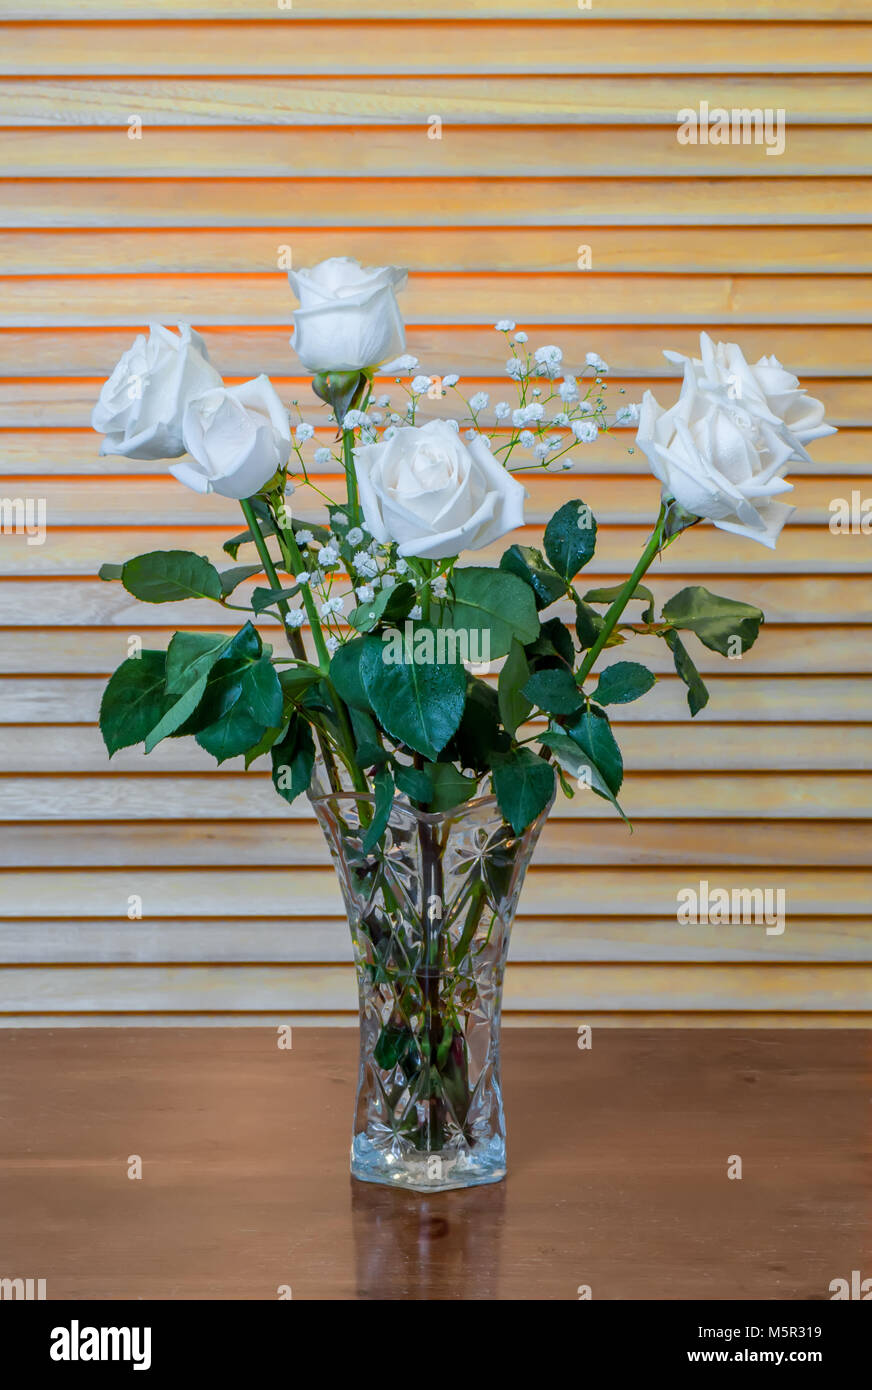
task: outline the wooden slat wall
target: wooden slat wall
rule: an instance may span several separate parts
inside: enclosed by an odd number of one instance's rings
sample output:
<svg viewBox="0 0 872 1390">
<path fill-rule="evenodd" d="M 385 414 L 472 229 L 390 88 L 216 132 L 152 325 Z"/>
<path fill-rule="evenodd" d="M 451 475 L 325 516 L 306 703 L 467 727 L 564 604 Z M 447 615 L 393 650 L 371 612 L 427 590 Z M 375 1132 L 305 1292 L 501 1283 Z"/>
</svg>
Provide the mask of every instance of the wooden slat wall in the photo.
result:
<svg viewBox="0 0 872 1390">
<path fill-rule="evenodd" d="M 292 10 L 249 0 L 9 0 L 0 3 L 0 122 L 4 126 L 0 242 L 0 493 L 46 498 L 50 533 L 42 547 L 0 536 L 0 854 L 0 1016 L 19 1023 L 354 1019 L 354 991 L 337 889 L 307 805 L 283 810 L 263 774 L 213 766 L 195 745 L 164 745 L 148 760 L 129 750 L 107 764 L 94 720 L 101 686 L 135 634 L 163 646 L 174 625 L 215 627 L 208 604 L 143 606 L 95 578 L 99 563 L 174 544 L 217 556 L 236 509 L 183 491 L 158 465 L 99 458 L 87 420 L 102 377 L 149 317 L 186 318 L 206 329 L 216 362 L 232 380 L 265 371 L 314 418 L 315 402 L 286 343 L 293 301 L 275 267 L 279 245 L 291 244 L 297 265 L 338 253 L 410 265 L 409 347 L 432 372 L 461 371 L 469 388 L 496 389 L 505 352 L 490 324 L 507 313 L 578 360 L 593 346 L 611 363 L 613 387 L 637 399 L 647 383 L 671 401 L 676 386 L 660 348 L 692 349 L 699 327 L 742 341 L 750 357 L 773 351 L 802 375 L 841 430 L 795 470 L 797 513 L 774 554 L 710 529 L 690 532 L 654 572 L 657 596 L 702 581 L 765 607 L 769 621 L 754 652 L 730 664 L 699 648 L 712 703 L 691 726 L 681 688 L 655 644 L 644 655 L 662 678 L 643 704 L 619 710 L 633 835 L 585 798 L 557 806 L 524 894 L 507 989 L 511 1020 L 851 1025 L 870 1016 L 870 828 L 872 776 L 870 537 L 829 532 L 830 500 L 872 493 L 872 79 L 870 0 L 595 0 L 588 11 L 561 0 L 369 0 L 293 0 Z M 601 518 L 601 544 L 590 573 L 614 582 L 634 563 L 657 492 L 625 432 L 583 450 L 584 478 L 530 476 L 526 537 L 535 543 L 552 508 L 581 491 Z M 787 109 L 787 150 L 775 159 L 756 146 L 679 146 L 675 112 L 698 102 Z M 785 888 L 788 928 L 677 926 L 676 892 L 705 878 L 720 886 Z M 127 921 L 129 895 L 142 896 L 144 920 Z M 580 244 L 592 246 L 593 271 L 576 270 Z M 143 139 L 127 139 L 128 116 L 142 116 Z M 426 138 L 432 114 L 443 119 L 442 140 Z"/>
</svg>

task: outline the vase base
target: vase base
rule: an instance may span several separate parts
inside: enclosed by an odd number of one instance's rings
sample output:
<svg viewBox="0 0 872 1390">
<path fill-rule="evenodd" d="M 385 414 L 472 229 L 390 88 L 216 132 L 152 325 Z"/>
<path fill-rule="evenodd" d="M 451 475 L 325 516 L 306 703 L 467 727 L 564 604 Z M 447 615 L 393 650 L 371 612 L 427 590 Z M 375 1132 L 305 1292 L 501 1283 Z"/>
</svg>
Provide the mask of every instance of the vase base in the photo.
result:
<svg viewBox="0 0 872 1390">
<path fill-rule="evenodd" d="M 506 1176 L 505 1143 L 502 1138 L 494 1138 L 471 1149 L 449 1149 L 436 1153 L 411 1152 L 399 1154 L 377 1147 L 362 1134 L 353 1139 L 351 1149 L 351 1175 L 359 1180 L 422 1193 L 446 1191 L 501 1181 Z"/>
</svg>

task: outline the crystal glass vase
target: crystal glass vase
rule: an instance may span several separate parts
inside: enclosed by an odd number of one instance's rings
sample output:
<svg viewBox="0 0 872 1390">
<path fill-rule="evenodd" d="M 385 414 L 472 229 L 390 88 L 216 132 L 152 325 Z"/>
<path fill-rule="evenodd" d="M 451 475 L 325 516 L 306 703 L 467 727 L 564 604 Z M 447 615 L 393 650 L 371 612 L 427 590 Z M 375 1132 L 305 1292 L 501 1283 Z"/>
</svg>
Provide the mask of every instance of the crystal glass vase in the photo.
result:
<svg viewBox="0 0 872 1390">
<path fill-rule="evenodd" d="M 511 927 L 523 880 L 548 809 L 520 837 L 504 822 L 493 796 L 480 796 L 442 814 L 422 814 L 401 797 L 395 799 L 384 835 L 371 853 L 362 849 L 374 799 L 357 793 L 329 790 L 316 779 L 309 794 L 338 873 L 351 932 L 359 988 L 360 1060 L 351 1149 L 351 1172 L 360 1180 L 428 1192 L 499 1181 L 506 1172 L 506 1135 L 500 1076 L 500 1023 L 502 990 Z"/>
</svg>

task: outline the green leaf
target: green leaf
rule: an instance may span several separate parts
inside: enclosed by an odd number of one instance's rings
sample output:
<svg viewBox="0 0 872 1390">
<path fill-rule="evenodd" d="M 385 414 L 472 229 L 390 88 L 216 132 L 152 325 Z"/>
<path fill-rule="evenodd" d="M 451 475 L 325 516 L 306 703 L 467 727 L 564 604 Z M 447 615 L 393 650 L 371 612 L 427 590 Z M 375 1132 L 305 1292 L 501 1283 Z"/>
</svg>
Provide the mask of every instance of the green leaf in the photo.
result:
<svg viewBox="0 0 872 1390">
<path fill-rule="evenodd" d="M 379 733 L 375 722 L 370 714 L 353 706 L 349 706 L 349 715 L 355 742 L 355 749 L 359 767 L 367 768 L 376 765 L 381 766 L 389 761 L 389 756 L 379 741 Z"/>
<path fill-rule="evenodd" d="M 123 578 L 124 564 L 104 563 L 100 568 L 98 572 L 98 576 L 101 580 L 108 581 L 117 581 Z"/>
<path fill-rule="evenodd" d="M 602 629 L 604 620 L 588 603 L 574 594 L 574 598 L 576 613 L 576 631 L 580 646 L 582 651 L 587 650 L 593 645 Z"/>
<path fill-rule="evenodd" d="M 502 556 L 499 563 L 500 569 L 518 576 L 533 589 L 537 609 L 544 608 L 566 593 L 566 582 L 545 561 L 544 557 L 538 549 L 514 544 Z"/>
<path fill-rule="evenodd" d="M 586 603 L 604 604 L 610 606 L 621 594 L 623 590 L 622 584 L 609 587 L 594 588 L 585 593 L 583 600 Z M 641 615 L 644 622 L 652 622 L 654 618 L 654 597 L 651 591 L 646 586 L 639 584 L 635 589 L 629 601 L 643 601 L 648 605 Z"/>
<path fill-rule="evenodd" d="M 609 666 L 600 674 L 598 685 L 591 697 L 595 702 L 601 705 L 630 703 L 646 693 L 654 686 L 656 678 L 650 670 L 639 663 L 621 661 Z"/>
<path fill-rule="evenodd" d="M 207 677 L 205 673 L 179 696 L 150 731 L 145 740 L 145 752 L 149 754 L 158 743 L 181 728 L 197 709 L 205 692 L 207 684 Z"/>
<path fill-rule="evenodd" d="M 105 745 L 110 756 L 122 748 L 142 742 L 174 701 L 166 695 L 165 682 L 166 653 L 160 651 L 143 650 L 138 658 L 129 658 L 119 666 L 110 679 L 104 691 L 100 707 L 99 722 Z"/>
<path fill-rule="evenodd" d="M 415 588 L 410 582 L 404 582 L 389 588 L 381 588 L 373 601 L 359 605 L 350 615 L 350 622 L 359 631 L 363 633 L 371 631 L 380 621 L 395 622 L 401 621 L 407 617 L 415 602 Z"/>
<path fill-rule="evenodd" d="M 675 630 L 670 630 L 663 635 L 672 652 L 676 672 L 687 687 L 687 700 L 691 715 L 695 716 L 709 701 L 709 693 L 684 645 Z"/>
<path fill-rule="evenodd" d="M 306 791 L 311 781 L 315 750 L 310 726 L 302 716 L 295 716 L 291 721 L 283 738 L 272 746 L 271 752 L 273 783 L 278 793 L 290 804 L 302 793 Z"/>
<path fill-rule="evenodd" d="M 221 577 L 215 567 L 205 558 L 183 550 L 150 552 L 127 561 L 123 567 L 122 580 L 125 588 L 135 597 L 146 602 L 157 603 L 171 602 L 204 597 L 219 601 L 222 596 Z"/>
<path fill-rule="evenodd" d="M 411 766 L 397 765 L 394 770 L 394 778 L 397 788 L 412 801 L 427 805 L 433 796 L 433 787 L 429 778 L 423 770 Z"/>
<path fill-rule="evenodd" d="M 441 604 L 441 627 L 478 635 L 477 652 L 482 663 L 507 655 L 514 637 L 523 643 L 533 642 L 540 631 L 534 594 L 529 585 L 515 575 L 502 570 L 482 567 L 456 569 L 453 578 L 451 597 Z"/>
<path fill-rule="evenodd" d="M 372 821 L 367 829 L 362 842 L 363 854 L 369 854 L 382 838 L 390 817 L 395 791 L 393 777 L 388 769 L 382 768 L 375 775 L 373 780 L 375 803 Z"/>
<path fill-rule="evenodd" d="M 479 778 L 465 776 L 451 763 L 436 763 L 425 764 L 425 773 L 431 785 L 431 793 L 428 804 L 428 811 L 432 813 L 441 813 L 452 809 L 470 799 L 475 793 L 478 787 Z"/>
<path fill-rule="evenodd" d="M 170 693 L 179 694 L 212 670 L 219 660 L 233 658 L 256 660 L 262 653 L 262 643 L 259 633 L 249 621 L 243 627 L 229 637 L 223 634 L 191 632 L 177 632 L 172 638 L 167 653 L 166 676 L 167 689 Z"/>
<path fill-rule="evenodd" d="M 523 696 L 521 689 L 529 677 L 530 669 L 526 659 L 524 649 L 517 639 L 513 639 L 512 645 L 501 670 L 498 681 L 498 696 L 500 717 L 507 730 L 513 735 L 528 716 L 532 708 L 532 703 Z"/>
<path fill-rule="evenodd" d="M 360 660 L 360 675 L 371 707 L 385 731 L 414 750 L 433 760 L 458 728 L 465 706 L 467 677 L 463 664 L 438 664 L 434 661 L 414 661 L 414 653 L 403 652 L 401 661 L 384 660 L 390 653 L 390 643 L 372 642 L 366 644 Z M 415 625 L 416 635 L 428 626 L 420 623 Z M 435 629 L 429 628 L 435 650 Z"/>
<path fill-rule="evenodd" d="M 263 565 L 249 565 L 237 566 L 220 573 L 220 578 L 223 597 L 228 598 L 241 583 L 263 572 Z"/>
<path fill-rule="evenodd" d="M 468 678 L 465 709 L 457 732 L 444 751 L 443 757 L 480 772 L 489 770 L 496 756 L 507 751 L 511 745 L 510 737 L 500 726 L 498 691 L 481 679 L 470 674 Z"/>
<path fill-rule="evenodd" d="M 574 739 L 560 731 L 550 728 L 541 740 L 545 746 L 550 749 L 562 769 L 572 777 L 612 805 L 629 825 L 627 818 L 605 776 L 593 759 L 581 749 Z"/>
<path fill-rule="evenodd" d="M 283 734 L 284 725 L 274 728 L 267 728 L 259 739 L 257 743 L 245 750 L 245 767 L 247 771 L 257 759 L 267 753 Z"/>
<path fill-rule="evenodd" d="M 239 705 L 244 705 L 246 711 L 254 722 L 262 727 L 277 727 L 281 725 L 283 717 L 283 692 L 276 670 L 268 656 L 264 655 L 252 664 L 244 674 Z"/>
<path fill-rule="evenodd" d="M 253 590 L 251 606 L 255 613 L 259 614 L 280 600 L 288 600 L 296 596 L 300 590 L 299 584 L 286 588 L 270 588 L 258 587 Z"/>
<path fill-rule="evenodd" d="M 247 707 L 240 700 L 220 719 L 199 732 L 196 736 L 196 742 L 207 752 L 214 756 L 219 764 L 230 758 L 241 755 L 259 743 L 265 732 L 264 723 L 252 717 Z"/>
<path fill-rule="evenodd" d="M 235 560 L 241 545 L 253 542 L 254 538 L 251 530 L 247 529 L 223 543 L 222 549 Z M 266 536 L 276 535 L 276 529 L 268 516 L 258 514 L 261 532 Z M 254 499 L 250 499 L 255 506 Z"/>
<path fill-rule="evenodd" d="M 549 659 L 555 657 L 571 669 L 575 659 L 575 651 L 570 632 L 559 618 L 555 617 L 543 622 L 537 639 L 525 648 L 528 657 Z"/>
<path fill-rule="evenodd" d="M 604 711 L 594 706 L 589 706 L 571 723 L 565 726 L 566 732 L 599 770 L 605 782 L 615 795 L 619 792 L 623 779 L 623 764 L 620 749 L 616 741 L 608 718 Z"/>
<path fill-rule="evenodd" d="M 544 546 L 547 557 L 553 567 L 566 581 L 570 581 L 591 559 L 595 551 L 597 523 L 589 507 L 578 498 L 563 504 L 549 522 L 544 533 Z"/>
<path fill-rule="evenodd" d="M 571 673 L 563 667 L 537 671 L 530 676 L 523 688 L 522 695 L 544 711 L 558 715 L 570 715 L 580 708 L 583 702 L 583 698 Z"/>
<path fill-rule="evenodd" d="M 370 710 L 370 704 L 363 682 L 360 669 L 361 658 L 368 642 L 375 641 L 381 654 L 382 644 L 376 639 L 358 637 L 340 644 L 332 658 L 330 664 L 330 679 L 341 698 L 347 705 L 365 711 Z"/>
<path fill-rule="evenodd" d="M 521 834 L 546 808 L 554 795 L 555 785 L 554 767 L 527 748 L 518 748 L 505 755 L 493 768 L 494 789 L 501 812 L 516 834 Z"/>
<path fill-rule="evenodd" d="M 322 674 L 318 667 L 307 665 L 294 665 L 281 670 L 278 677 L 284 696 L 297 703 L 310 687 L 321 680 Z"/>
<path fill-rule="evenodd" d="M 725 656 L 739 655 L 750 648 L 757 639 L 764 616 L 761 610 L 745 603 L 714 594 L 701 586 L 691 586 L 682 590 L 667 601 L 663 608 L 663 618 L 674 627 L 691 630 L 705 646 Z"/>
</svg>

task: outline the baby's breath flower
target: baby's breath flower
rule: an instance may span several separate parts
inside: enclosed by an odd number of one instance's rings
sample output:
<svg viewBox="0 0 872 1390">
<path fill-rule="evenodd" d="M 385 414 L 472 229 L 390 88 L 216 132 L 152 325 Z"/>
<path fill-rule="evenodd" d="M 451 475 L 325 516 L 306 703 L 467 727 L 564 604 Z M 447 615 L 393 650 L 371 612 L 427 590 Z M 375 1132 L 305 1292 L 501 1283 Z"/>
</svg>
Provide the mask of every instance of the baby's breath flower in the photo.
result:
<svg viewBox="0 0 872 1390">
<path fill-rule="evenodd" d="M 339 549 L 332 541 L 321 548 L 318 557 L 319 567 L 328 567 L 336 564 L 339 558 Z"/>
<path fill-rule="evenodd" d="M 487 392 L 479 391 L 474 394 L 470 399 L 469 404 L 472 411 L 477 413 L 487 408 L 489 401 L 489 396 Z"/>
<path fill-rule="evenodd" d="M 337 511 L 333 513 L 333 521 L 338 525 L 347 527 L 349 519 L 347 515 L 344 511 Z"/>
<path fill-rule="evenodd" d="M 328 619 L 333 615 L 343 612 L 344 602 L 343 597 L 337 596 L 328 599 L 321 604 L 319 611 L 322 618 Z"/>
<path fill-rule="evenodd" d="M 352 546 L 358 546 L 363 540 L 363 531 L 359 526 L 354 526 L 348 532 L 346 538 L 347 543 Z"/>
<path fill-rule="evenodd" d="M 382 394 L 377 399 L 377 405 L 383 408 L 388 408 L 390 405 L 390 396 L 387 394 Z"/>
<path fill-rule="evenodd" d="M 394 566 L 396 573 L 402 576 L 406 574 L 409 568 L 408 563 L 403 557 L 399 557 L 396 561 Z"/>
<path fill-rule="evenodd" d="M 424 375 L 418 375 L 412 380 L 410 389 L 415 394 L 422 394 L 428 391 L 432 383 L 432 377 Z"/>
<path fill-rule="evenodd" d="M 413 620 L 420 620 L 424 614 L 421 605 L 416 604 L 409 610 L 409 618 Z"/>
<path fill-rule="evenodd" d="M 355 588 L 355 593 L 360 602 L 365 603 L 373 602 L 375 592 L 373 586 L 369 584 L 363 584 Z"/>
<path fill-rule="evenodd" d="M 514 321 L 508 318 L 504 318 L 497 321 L 495 325 L 496 331 L 503 332 L 513 332 L 516 326 Z"/>
<path fill-rule="evenodd" d="M 512 357 L 506 361 L 506 371 L 510 378 L 517 380 L 521 380 L 527 373 L 527 368 L 525 363 L 518 358 Z"/>
<path fill-rule="evenodd" d="M 387 573 L 382 575 L 381 579 L 382 587 L 388 589 L 395 587 L 396 583 L 396 577 L 389 573 Z"/>
<path fill-rule="evenodd" d="M 319 467 L 323 467 L 331 462 L 333 457 L 331 450 L 323 446 L 315 450 L 314 455 L 314 461 Z"/>
<path fill-rule="evenodd" d="M 311 572 L 307 571 L 302 571 L 301 573 L 293 576 L 295 584 L 303 586 L 310 583 L 312 576 Z"/>
<path fill-rule="evenodd" d="M 295 433 L 295 439 L 298 444 L 305 443 L 314 436 L 315 431 L 313 426 L 306 422 L 302 422 L 296 426 Z"/>
<path fill-rule="evenodd" d="M 511 413 L 511 407 L 508 402 L 500 401 L 495 404 L 494 413 L 497 420 L 506 419 Z"/>
<path fill-rule="evenodd" d="M 460 379 L 459 375 L 454 373 L 449 373 L 442 378 L 442 384 L 445 389 L 454 387 L 459 383 Z"/>
<path fill-rule="evenodd" d="M 433 579 L 430 586 L 433 596 L 440 599 L 444 597 L 447 593 L 448 585 L 448 580 L 446 576 L 440 575 Z"/>
<path fill-rule="evenodd" d="M 366 426 L 370 423 L 368 417 L 365 412 L 357 409 L 348 410 L 343 420 L 343 429 L 348 430 L 352 430 Z"/>
<path fill-rule="evenodd" d="M 563 401 L 569 403 L 577 400 L 579 395 L 578 383 L 576 378 L 571 376 L 565 376 L 558 389 L 558 393 Z"/>
<path fill-rule="evenodd" d="M 523 331 L 518 331 L 514 336 L 514 340 L 516 343 L 523 344 L 528 341 L 528 334 Z"/>
<path fill-rule="evenodd" d="M 414 371 L 419 365 L 418 359 L 412 355 L 408 354 L 403 354 L 386 365 L 382 370 L 387 374 L 395 374 L 408 373 Z"/>
<path fill-rule="evenodd" d="M 548 345 L 538 348 L 534 355 L 535 361 L 539 368 L 540 375 L 546 376 L 551 379 L 555 379 L 561 369 L 563 354 L 562 349 L 555 345 Z"/>
<path fill-rule="evenodd" d="M 615 421 L 617 425 L 635 425 L 639 423 L 640 417 L 640 406 L 635 403 L 629 403 L 618 408 Z"/>
<path fill-rule="evenodd" d="M 287 618 L 287 623 L 292 629 L 296 629 L 302 626 L 305 621 L 305 611 L 301 608 L 296 608 L 289 611 Z"/>
<path fill-rule="evenodd" d="M 310 530 L 302 529 L 295 532 L 295 538 L 298 546 L 305 547 L 311 544 L 314 539 L 313 534 Z"/>
<path fill-rule="evenodd" d="M 528 430 L 523 430 L 519 437 L 519 441 L 522 447 L 532 449 L 536 443 L 536 437 L 532 431 Z"/>
<path fill-rule="evenodd" d="M 332 656 L 338 648 L 340 644 L 338 637 L 331 635 L 326 637 L 325 642 L 325 647 L 329 655 Z"/>
<path fill-rule="evenodd" d="M 578 441 L 582 443 L 592 443 L 597 437 L 599 432 L 598 427 L 594 421 L 590 420 L 576 420 L 572 422 L 572 431 Z"/>
<path fill-rule="evenodd" d="M 513 424 L 515 428 L 522 428 L 532 423 L 539 422 L 544 418 L 545 410 L 541 403 L 534 402 L 515 410 L 512 415 Z"/>
<path fill-rule="evenodd" d="M 382 423 L 383 417 L 382 413 L 377 410 L 371 410 L 369 415 L 370 420 L 373 425 L 378 425 Z"/>
<path fill-rule="evenodd" d="M 378 574 L 378 567 L 374 557 L 369 554 L 365 551 L 359 551 L 354 554 L 352 561 L 352 567 L 356 573 L 370 579 Z"/>
<path fill-rule="evenodd" d="M 552 424 L 556 427 L 567 427 L 569 424 L 569 418 L 566 412 L 561 412 L 553 417 Z"/>
<path fill-rule="evenodd" d="M 595 351 L 591 351 L 586 354 L 586 363 L 593 368 L 599 373 L 607 373 L 609 370 L 608 364 Z"/>
<path fill-rule="evenodd" d="M 534 450 L 535 456 L 540 462 L 545 460 L 551 451 L 550 446 L 546 443 L 537 443 Z"/>
<path fill-rule="evenodd" d="M 397 434 L 397 429 L 395 425 L 389 425 L 383 432 L 382 438 L 383 442 L 387 442 Z"/>
<path fill-rule="evenodd" d="M 469 443 L 476 438 L 479 432 L 474 428 L 468 428 L 465 432 L 465 438 Z"/>
</svg>

